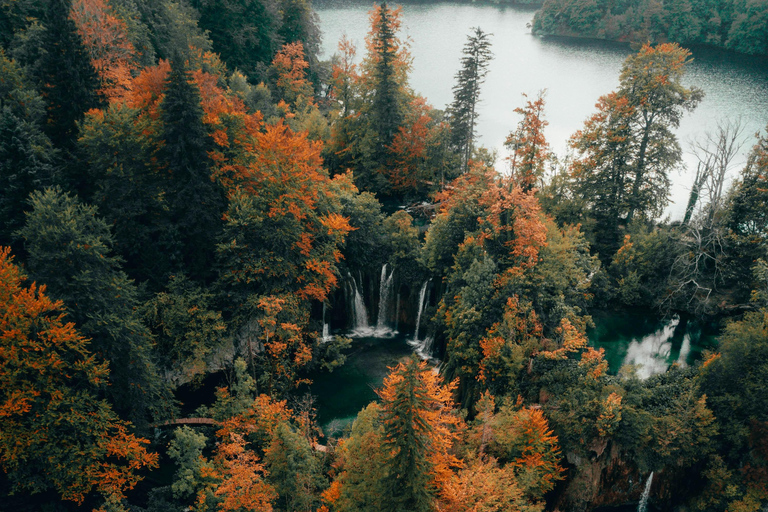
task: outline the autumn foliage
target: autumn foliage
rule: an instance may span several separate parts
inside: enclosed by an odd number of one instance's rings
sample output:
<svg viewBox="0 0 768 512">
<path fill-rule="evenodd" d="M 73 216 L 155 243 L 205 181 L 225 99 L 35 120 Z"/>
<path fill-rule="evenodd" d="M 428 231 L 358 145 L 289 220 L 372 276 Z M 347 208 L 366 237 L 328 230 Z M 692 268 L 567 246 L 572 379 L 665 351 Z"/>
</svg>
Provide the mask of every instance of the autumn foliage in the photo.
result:
<svg viewBox="0 0 768 512">
<path fill-rule="evenodd" d="M 109 371 L 106 363 L 97 362 L 88 350 L 88 342 L 77 333 L 72 323 L 63 322 L 64 313 L 61 302 L 54 302 L 45 295 L 45 286 L 23 285 L 24 277 L 13 262 L 8 249 L 0 252 L 0 414 L 3 426 L 0 432 L 0 464 L 17 490 L 32 493 L 54 490 L 64 499 L 80 503 L 93 491 L 110 498 L 120 497 L 141 479 L 137 471 L 157 466 L 157 455 L 147 452 L 145 446 L 148 442 L 129 433 L 130 424 L 120 420 L 107 403 L 97 398 L 98 387 L 104 385 Z"/>
</svg>

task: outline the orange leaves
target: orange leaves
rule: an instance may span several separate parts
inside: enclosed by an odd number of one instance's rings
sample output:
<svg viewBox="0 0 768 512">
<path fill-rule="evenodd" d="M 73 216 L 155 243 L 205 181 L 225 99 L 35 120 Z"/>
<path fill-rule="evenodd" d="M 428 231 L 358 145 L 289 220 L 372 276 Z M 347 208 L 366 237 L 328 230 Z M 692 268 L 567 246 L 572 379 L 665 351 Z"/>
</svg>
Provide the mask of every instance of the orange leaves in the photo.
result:
<svg viewBox="0 0 768 512">
<path fill-rule="evenodd" d="M 574 326 L 567 318 L 563 318 L 560 323 L 559 327 L 555 329 L 556 338 L 559 348 L 552 351 L 545 351 L 541 352 L 542 356 L 548 359 L 557 360 L 563 360 L 567 359 L 569 354 L 577 352 L 587 347 L 588 341 L 586 335 Z M 591 355 L 587 357 L 590 357 L 594 360 L 595 356 Z"/>
<path fill-rule="evenodd" d="M 604 349 L 595 350 L 593 347 L 588 347 L 587 350 L 582 353 L 579 366 L 587 370 L 587 376 L 597 381 L 598 380 L 607 374 L 608 364 L 604 357 Z"/>
<path fill-rule="evenodd" d="M 387 443 L 397 446 L 402 442 L 415 442 L 424 443 L 425 453 L 432 468 L 431 476 L 434 482 L 439 486 L 451 477 L 451 468 L 461 466 L 460 461 L 449 451 L 457 436 L 456 429 L 461 423 L 460 418 L 452 412 L 453 399 L 452 395 L 457 385 L 455 381 L 447 385 L 442 385 L 442 379 L 438 372 L 427 366 L 426 362 L 418 362 L 411 360 L 407 363 L 399 363 L 385 379 L 383 388 L 377 392 L 383 403 L 384 421 Z M 414 435 L 420 437 L 418 441 L 413 440 Z"/>
<path fill-rule="evenodd" d="M 278 77 L 276 83 L 283 99 L 293 105 L 301 95 L 306 98 L 311 98 L 313 92 L 311 84 L 306 77 L 306 69 L 310 66 L 305 58 L 303 46 L 301 42 L 294 42 L 283 46 L 277 53 L 274 58 L 272 64 L 273 68 L 277 71 Z"/>
<path fill-rule="evenodd" d="M 264 481 L 265 471 L 264 467 L 253 452 L 245 449 L 246 442 L 241 434 L 230 433 L 229 438 L 220 444 L 215 458 L 222 480 L 216 488 L 214 495 L 224 498 L 219 505 L 219 510 L 223 512 L 229 511 L 236 512 L 243 510 L 257 510 L 267 512 L 272 510 L 271 502 L 278 497 L 273 487 Z"/>
<path fill-rule="evenodd" d="M 597 428 L 600 436 L 605 437 L 612 436 L 621 420 L 621 407 L 622 397 L 613 391 L 601 405 L 601 412 L 597 420 Z"/>
<path fill-rule="evenodd" d="M 393 163 L 391 167 L 384 170 L 394 190 L 403 191 L 417 188 L 421 181 L 418 175 L 420 168 L 424 165 L 426 146 L 429 134 L 428 125 L 432 119 L 427 115 L 429 108 L 424 98 L 418 97 L 411 102 L 408 115 L 412 118 L 407 126 L 400 126 L 389 149 L 392 155 Z"/>
<path fill-rule="evenodd" d="M 128 425 L 117 418 L 107 403 L 97 400 L 92 385 L 105 378 L 108 372 L 106 364 L 97 364 L 87 350 L 87 342 L 75 330 L 72 323 L 62 324 L 61 302 L 52 302 L 44 293 L 45 287 L 22 287 L 23 276 L 13 263 L 8 249 L 0 249 L 0 415 L 3 419 L 3 427 L 0 431 L 0 465 L 7 474 L 15 489 L 36 492 L 55 489 L 63 499 L 81 503 L 93 489 L 105 496 L 120 498 L 141 479 L 136 471 L 157 465 L 157 455 L 148 453 L 144 446 L 147 442 L 128 433 Z"/>
<path fill-rule="evenodd" d="M 70 15 L 77 27 L 84 44 L 88 51 L 91 61 L 101 80 L 101 92 L 110 101 L 121 101 L 127 98 L 132 88 L 132 73 L 137 67 L 135 60 L 136 51 L 129 39 L 125 22 L 116 17 L 111 7 L 106 0 L 75 0 L 72 4 Z"/>
<path fill-rule="evenodd" d="M 508 254 L 501 259 L 512 266 L 507 272 L 516 272 L 534 266 L 538 260 L 539 249 L 546 245 L 546 227 L 541 218 L 539 203 L 533 193 L 524 191 L 519 185 L 515 184 L 508 178 L 499 178 L 489 186 L 480 199 L 480 204 L 488 210 L 485 218 L 479 219 L 485 227 L 479 240 L 491 240 L 504 246 Z"/>
</svg>

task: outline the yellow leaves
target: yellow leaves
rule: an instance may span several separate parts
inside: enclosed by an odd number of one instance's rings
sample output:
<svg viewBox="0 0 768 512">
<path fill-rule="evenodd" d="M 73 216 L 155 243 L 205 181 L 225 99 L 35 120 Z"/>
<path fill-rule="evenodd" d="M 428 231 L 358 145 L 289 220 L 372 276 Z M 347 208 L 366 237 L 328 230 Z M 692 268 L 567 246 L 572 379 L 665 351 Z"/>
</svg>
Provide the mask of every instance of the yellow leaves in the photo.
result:
<svg viewBox="0 0 768 512">
<path fill-rule="evenodd" d="M 601 412 L 597 420 L 597 429 L 601 437 L 608 437 L 613 434 L 621 421 L 622 397 L 613 391 L 601 405 Z"/>
<path fill-rule="evenodd" d="M 342 237 L 351 231 L 357 229 L 352 227 L 349 223 L 349 218 L 337 213 L 331 213 L 320 217 L 320 223 L 328 230 L 327 235 L 332 236 L 341 235 Z"/>
<path fill-rule="evenodd" d="M 604 349 L 595 350 L 593 347 L 588 347 L 587 350 L 582 353 L 579 367 L 586 369 L 588 378 L 589 377 L 596 381 L 607 374 L 608 364 L 604 357 Z"/>
</svg>

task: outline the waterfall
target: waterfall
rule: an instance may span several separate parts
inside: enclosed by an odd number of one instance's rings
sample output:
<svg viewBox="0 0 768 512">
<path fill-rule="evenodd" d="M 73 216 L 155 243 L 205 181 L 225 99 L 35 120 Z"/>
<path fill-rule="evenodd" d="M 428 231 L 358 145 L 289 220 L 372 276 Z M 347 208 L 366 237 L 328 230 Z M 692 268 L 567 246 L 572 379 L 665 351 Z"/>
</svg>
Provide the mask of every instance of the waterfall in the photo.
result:
<svg viewBox="0 0 768 512">
<path fill-rule="evenodd" d="M 652 482 L 653 476 L 653 472 L 651 472 L 646 483 L 645 487 L 638 506 L 638 512 L 647 512 L 647 505 L 650 493 Z"/>
<path fill-rule="evenodd" d="M 419 332 L 420 322 L 425 303 L 427 287 L 430 281 L 428 280 L 424 282 L 421 288 L 419 296 L 419 303 L 416 320 L 415 329 L 413 340 L 417 342 Z"/>
<path fill-rule="evenodd" d="M 368 324 L 368 315 L 363 298 L 357 285 L 355 278 L 349 273 L 349 292 L 351 300 L 350 302 L 352 310 L 352 314 L 353 322 L 351 336 L 365 336 L 370 334 L 370 328 Z"/>
<path fill-rule="evenodd" d="M 332 338 L 330 334 L 330 325 L 326 321 L 326 315 L 327 303 L 323 301 L 323 308 L 322 319 L 323 325 L 322 336 L 320 341 L 323 343 L 329 342 Z"/>
<path fill-rule="evenodd" d="M 427 302 L 427 291 L 430 280 L 424 281 L 419 294 L 419 303 L 416 320 L 415 331 L 412 339 L 407 342 L 414 348 L 417 355 L 423 360 L 432 360 L 432 353 L 433 337 L 427 336 L 422 340 L 419 340 L 419 333 L 421 318 Z"/>
<path fill-rule="evenodd" d="M 379 295 L 379 306 L 376 330 L 374 336 L 381 337 L 393 334 L 392 328 L 387 327 L 387 320 L 392 308 L 393 283 L 394 269 L 387 276 L 387 269 L 388 265 L 384 264 L 381 271 Z"/>
</svg>

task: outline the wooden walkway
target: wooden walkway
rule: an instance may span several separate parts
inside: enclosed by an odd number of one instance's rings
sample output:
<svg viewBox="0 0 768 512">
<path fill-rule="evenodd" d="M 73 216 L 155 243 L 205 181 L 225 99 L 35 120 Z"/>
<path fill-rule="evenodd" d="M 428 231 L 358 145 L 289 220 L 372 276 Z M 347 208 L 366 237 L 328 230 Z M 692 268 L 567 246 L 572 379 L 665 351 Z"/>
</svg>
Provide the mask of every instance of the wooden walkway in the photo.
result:
<svg viewBox="0 0 768 512">
<path fill-rule="evenodd" d="M 195 418 L 186 418 L 170 420 L 163 422 L 149 425 L 156 428 L 161 427 L 179 425 L 217 425 L 218 422 L 210 418 L 204 418 L 199 417 Z"/>
</svg>

